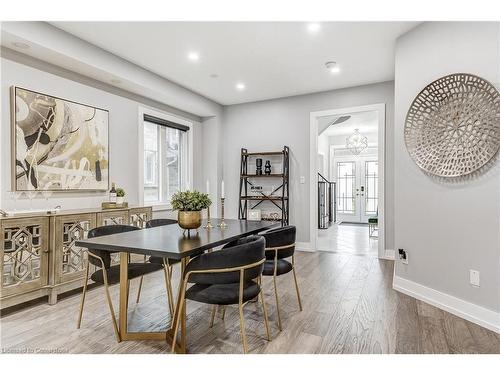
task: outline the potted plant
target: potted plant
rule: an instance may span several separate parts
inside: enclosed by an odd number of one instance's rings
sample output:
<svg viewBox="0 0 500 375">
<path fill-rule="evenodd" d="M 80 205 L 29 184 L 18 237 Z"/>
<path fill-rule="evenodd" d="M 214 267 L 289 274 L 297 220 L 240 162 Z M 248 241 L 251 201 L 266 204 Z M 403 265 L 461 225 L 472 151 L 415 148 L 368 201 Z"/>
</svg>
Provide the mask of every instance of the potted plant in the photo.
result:
<svg viewBox="0 0 500 375">
<path fill-rule="evenodd" d="M 174 194 L 171 199 L 171 204 L 173 209 L 178 211 L 178 222 L 180 227 L 184 229 L 198 229 L 201 225 L 201 210 L 206 209 L 212 204 L 211 200 L 207 194 L 196 191 L 182 191 Z"/>
<path fill-rule="evenodd" d="M 120 205 L 124 203 L 124 198 L 126 194 L 123 188 L 117 188 L 116 191 L 116 203 Z"/>
</svg>

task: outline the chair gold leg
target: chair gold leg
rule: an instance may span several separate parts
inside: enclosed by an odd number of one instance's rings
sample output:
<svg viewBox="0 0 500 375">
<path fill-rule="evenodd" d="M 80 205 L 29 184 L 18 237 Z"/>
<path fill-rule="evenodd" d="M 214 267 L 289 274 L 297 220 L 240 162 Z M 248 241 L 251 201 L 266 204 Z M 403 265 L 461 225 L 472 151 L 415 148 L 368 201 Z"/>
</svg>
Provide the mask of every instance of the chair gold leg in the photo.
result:
<svg viewBox="0 0 500 375">
<path fill-rule="evenodd" d="M 265 302 L 264 294 L 262 288 L 262 286 L 259 294 L 262 303 L 262 307 L 264 318 L 264 320 L 267 338 L 268 341 L 271 341 L 271 336 L 270 332 L 268 319 L 267 310 Z M 259 283 L 261 286 L 260 277 L 259 279 Z"/>
<path fill-rule="evenodd" d="M 144 276 L 141 276 L 139 284 L 139 286 L 136 299 L 136 304 L 138 304 L 140 300 L 140 298 L 143 282 Z M 144 262 L 145 264 L 147 260 L 147 256 L 145 255 L 144 255 Z"/>
<path fill-rule="evenodd" d="M 213 327 L 215 316 L 218 309 L 218 306 L 217 305 L 213 305 L 212 308 L 211 314 L 210 327 L 211 328 Z"/>
<path fill-rule="evenodd" d="M 278 326 L 280 331 L 282 331 L 282 325 L 280 313 L 279 302 L 279 298 L 277 289 L 276 276 L 273 277 L 275 295 L 276 305 L 277 314 L 278 320 Z"/>
<path fill-rule="evenodd" d="M 90 265 L 87 259 L 85 276 L 83 288 L 81 301 L 79 314 L 77 326 L 77 329 L 80 329 L 83 313 L 84 304 L 87 290 L 88 279 L 89 275 L 89 267 Z"/>
<path fill-rule="evenodd" d="M 116 338 L 119 343 L 121 341 L 121 337 L 119 332 L 117 323 L 113 306 L 109 290 L 109 287 L 105 269 L 103 269 L 103 275 L 105 287 L 105 292 L 109 307 Z"/>
<path fill-rule="evenodd" d="M 225 318 L 226 306 L 222 306 L 221 320 L 224 321 Z"/>
<path fill-rule="evenodd" d="M 138 304 L 140 300 L 141 291 L 143 283 L 144 276 L 141 276 L 140 278 L 138 290 L 136 300 L 136 304 Z"/>
<path fill-rule="evenodd" d="M 292 270 L 295 284 L 296 292 L 298 300 L 299 308 L 301 312 L 303 310 L 301 300 L 298 284 L 295 269 L 294 260 L 294 256 L 292 256 Z"/>
<path fill-rule="evenodd" d="M 174 312 L 173 299 L 173 295 L 171 281 L 171 267 L 169 266 L 164 262 L 164 270 L 165 280 L 167 295 L 168 303 L 170 314 L 171 318 L 172 317 Z"/>
<path fill-rule="evenodd" d="M 279 303 L 279 299 L 277 287 L 277 274 L 278 254 L 278 250 L 275 250 L 274 264 L 273 279 L 275 295 L 276 302 L 276 306 L 278 321 L 278 326 L 280 331 L 282 331 L 282 325 L 280 312 Z"/>
<path fill-rule="evenodd" d="M 246 331 L 245 326 L 245 322 L 243 312 L 243 303 L 244 281 L 244 270 L 241 270 L 240 275 L 239 299 L 239 306 L 240 323 L 241 337 L 244 355 L 248 352 L 247 348 Z"/>
</svg>

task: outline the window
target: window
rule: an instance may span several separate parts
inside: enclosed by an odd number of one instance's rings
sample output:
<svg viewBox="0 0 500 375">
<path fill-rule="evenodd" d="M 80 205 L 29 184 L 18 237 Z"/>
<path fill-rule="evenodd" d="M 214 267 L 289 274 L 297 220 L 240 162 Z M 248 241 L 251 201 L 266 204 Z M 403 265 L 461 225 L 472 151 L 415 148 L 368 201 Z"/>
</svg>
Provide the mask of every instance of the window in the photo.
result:
<svg viewBox="0 0 500 375">
<path fill-rule="evenodd" d="M 167 204 L 170 200 L 172 195 L 182 189 L 186 188 L 188 184 L 188 163 L 187 142 L 189 127 L 160 118 L 145 114 L 143 123 L 144 155 L 144 178 L 143 182 L 144 190 L 144 203 L 150 203 Z"/>
</svg>

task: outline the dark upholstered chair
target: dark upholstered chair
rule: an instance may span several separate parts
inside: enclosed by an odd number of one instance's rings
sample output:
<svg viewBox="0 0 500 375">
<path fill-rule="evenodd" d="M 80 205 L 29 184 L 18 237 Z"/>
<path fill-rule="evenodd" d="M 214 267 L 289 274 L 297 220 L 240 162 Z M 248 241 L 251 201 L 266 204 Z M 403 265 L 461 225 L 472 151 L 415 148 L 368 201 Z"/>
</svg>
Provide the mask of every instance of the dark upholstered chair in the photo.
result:
<svg viewBox="0 0 500 375">
<path fill-rule="evenodd" d="M 262 303 L 267 339 L 270 340 L 270 335 L 264 296 L 262 292 L 260 280 L 265 260 L 265 239 L 260 236 L 250 236 L 234 242 L 231 246 L 218 251 L 200 255 L 189 262 L 185 269 L 183 280 L 179 296 L 178 308 L 175 313 L 172 325 L 174 332 L 174 344 L 171 349 L 173 353 L 181 318 L 181 314 L 185 314 L 185 299 L 191 300 L 216 306 L 222 306 L 238 304 L 239 308 L 242 345 L 244 353 L 248 352 L 245 331 L 245 323 L 243 313 L 243 306 L 249 301 L 260 295 Z M 187 283 L 195 284 L 187 289 Z"/>
<path fill-rule="evenodd" d="M 285 226 L 278 228 L 269 230 L 260 234 L 266 239 L 266 248 L 265 250 L 266 260 L 264 264 L 263 276 L 273 276 L 279 329 L 282 330 L 282 326 L 280 313 L 278 292 L 277 288 L 276 277 L 288 273 L 292 271 L 294 279 L 295 285 L 300 311 L 302 311 L 302 307 L 300 295 L 294 264 L 294 258 L 296 231 L 296 226 Z M 285 259 L 291 257 L 291 262 Z"/>
<path fill-rule="evenodd" d="M 81 324 L 89 276 L 90 264 L 95 265 L 96 271 L 90 277 L 94 282 L 105 286 L 105 292 L 111 315 L 117 341 L 121 341 L 109 290 L 109 285 L 119 283 L 120 279 L 120 265 L 111 265 L 111 252 L 102 250 L 90 249 L 86 252 L 88 253 L 86 268 L 85 277 L 77 328 L 80 328 Z M 127 225 L 110 225 L 95 228 L 89 231 L 88 238 L 96 237 L 126 232 L 140 229 L 136 227 Z M 153 272 L 163 269 L 161 265 L 149 263 L 129 263 L 128 268 L 128 280 Z"/>
</svg>

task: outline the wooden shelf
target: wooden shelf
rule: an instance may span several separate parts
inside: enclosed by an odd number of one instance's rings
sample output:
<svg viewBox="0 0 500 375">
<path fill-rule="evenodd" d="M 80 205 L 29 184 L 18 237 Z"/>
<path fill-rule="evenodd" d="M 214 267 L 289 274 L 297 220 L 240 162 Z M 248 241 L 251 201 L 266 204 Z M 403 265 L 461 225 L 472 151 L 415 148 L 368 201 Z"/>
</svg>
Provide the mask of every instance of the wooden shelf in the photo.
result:
<svg viewBox="0 0 500 375">
<path fill-rule="evenodd" d="M 281 172 L 281 174 L 264 174 L 260 175 L 252 174 L 241 175 L 241 178 L 251 178 L 255 177 L 258 178 L 269 177 L 267 178 L 277 177 L 281 178 L 284 176 Z"/>
<path fill-rule="evenodd" d="M 272 201 L 287 200 L 288 198 L 289 197 L 272 196 L 241 196 L 240 199 L 243 200 L 267 200 Z"/>
<path fill-rule="evenodd" d="M 242 155 L 253 156 L 259 156 L 276 155 L 283 155 L 284 152 L 283 151 L 279 151 L 277 152 L 258 152 L 246 153 L 242 153 Z"/>
</svg>

